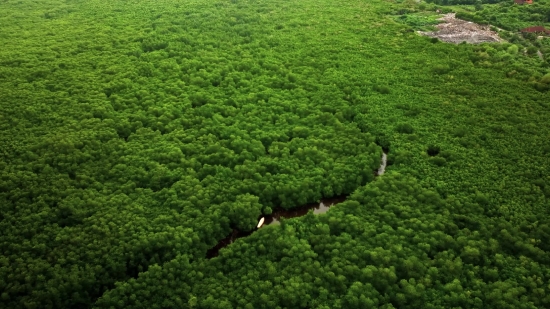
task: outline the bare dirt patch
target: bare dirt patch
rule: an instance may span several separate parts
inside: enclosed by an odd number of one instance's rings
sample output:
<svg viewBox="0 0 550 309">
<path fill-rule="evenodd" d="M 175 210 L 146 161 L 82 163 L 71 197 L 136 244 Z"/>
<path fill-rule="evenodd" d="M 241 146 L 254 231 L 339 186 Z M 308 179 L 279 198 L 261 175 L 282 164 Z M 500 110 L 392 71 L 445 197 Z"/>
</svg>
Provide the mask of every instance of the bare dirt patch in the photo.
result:
<svg viewBox="0 0 550 309">
<path fill-rule="evenodd" d="M 462 20 L 456 18 L 454 13 L 444 14 L 443 18 L 437 19 L 445 22 L 435 26 L 440 30 L 434 32 L 418 31 L 419 34 L 440 39 L 441 41 L 458 44 L 464 41 L 468 43 L 477 44 L 487 42 L 501 42 L 501 40 L 496 32 L 490 30 L 490 25 L 480 25 L 475 23 Z"/>
</svg>

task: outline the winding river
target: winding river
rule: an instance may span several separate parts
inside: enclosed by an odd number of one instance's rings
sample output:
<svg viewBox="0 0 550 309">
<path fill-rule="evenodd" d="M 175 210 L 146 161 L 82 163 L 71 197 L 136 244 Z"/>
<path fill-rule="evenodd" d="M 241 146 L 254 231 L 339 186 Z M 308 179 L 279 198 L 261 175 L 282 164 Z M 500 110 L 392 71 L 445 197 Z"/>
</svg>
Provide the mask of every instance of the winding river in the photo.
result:
<svg viewBox="0 0 550 309">
<path fill-rule="evenodd" d="M 314 214 L 321 214 L 327 212 L 330 207 L 339 203 L 344 202 L 347 198 L 347 194 L 335 197 L 321 199 L 319 203 L 312 203 L 288 210 L 279 207 L 274 209 L 271 215 L 265 215 L 264 225 L 275 225 L 280 224 L 280 219 L 283 218 L 288 219 L 303 216 L 307 214 L 312 209 Z M 233 228 L 232 234 L 223 239 L 214 247 L 207 251 L 207 258 L 212 258 L 218 256 L 219 250 L 229 245 L 238 238 L 245 237 L 253 233 L 255 230 L 244 232 Z M 387 164 L 387 153 L 383 152 L 380 166 L 377 171 L 374 172 L 376 177 L 384 174 Z"/>
</svg>

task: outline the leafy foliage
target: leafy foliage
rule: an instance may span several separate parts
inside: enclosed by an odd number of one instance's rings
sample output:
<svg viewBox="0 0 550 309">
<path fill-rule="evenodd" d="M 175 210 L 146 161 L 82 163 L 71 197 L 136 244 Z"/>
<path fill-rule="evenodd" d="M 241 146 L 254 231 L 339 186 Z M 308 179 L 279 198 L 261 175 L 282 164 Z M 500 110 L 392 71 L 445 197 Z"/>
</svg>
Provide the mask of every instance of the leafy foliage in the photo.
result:
<svg viewBox="0 0 550 309">
<path fill-rule="evenodd" d="M 512 0 L 493 5 L 484 5 L 482 10 L 478 10 L 469 14 L 468 13 L 461 15 L 464 17 L 486 23 L 490 23 L 506 30 L 515 31 L 532 26 L 550 26 L 550 2 L 547 0 L 542 0 L 538 1 L 534 1 L 533 4 L 527 5 L 514 5 Z"/>
<path fill-rule="evenodd" d="M 386 15 L 417 4 L 374 1 L 191 1 L 22 1 L 2 1 L 0 44 L 0 172 L 0 283 L 2 308 L 179 308 L 293 308 L 414 307 L 545 308 L 549 306 L 549 156 L 548 92 L 540 91 L 547 84 L 548 67 L 535 56 L 527 56 L 514 44 L 455 45 L 432 43 Z M 319 216 L 310 215 L 267 227 L 222 249 L 218 258 L 205 259 L 206 252 L 234 229 L 253 230 L 259 216 L 279 207 L 290 208 L 340 194 L 352 194 L 348 201 Z M 389 173 L 373 180 L 383 149 L 388 150 Z M 431 158 L 427 151 L 430 144 L 442 150 Z"/>
</svg>

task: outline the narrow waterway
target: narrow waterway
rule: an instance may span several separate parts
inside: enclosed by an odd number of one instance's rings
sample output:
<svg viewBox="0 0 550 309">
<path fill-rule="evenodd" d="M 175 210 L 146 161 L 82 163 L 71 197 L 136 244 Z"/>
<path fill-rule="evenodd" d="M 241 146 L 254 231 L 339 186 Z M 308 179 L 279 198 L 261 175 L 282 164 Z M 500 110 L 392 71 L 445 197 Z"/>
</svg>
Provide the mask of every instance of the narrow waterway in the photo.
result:
<svg viewBox="0 0 550 309">
<path fill-rule="evenodd" d="M 385 171 L 387 164 L 387 153 L 383 152 L 381 160 L 381 164 L 375 175 L 378 176 L 383 175 Z"/>
<path fill-rule="evenodd" d="M 263 225 L 275 225 L 280 224 L 280 219 L 283 218 L 288 219 L 306 215 L 312 209 L 314 214 L 321 214 L 326 212 L 332 206 L 345 201 L 347 199 L 347 195 L 343 195 L 341 196 L 321 199 L 319 203 L 314 203 L 308 204 L 289 210 L 278 207 L 274 209 L 271 215 L 265 215 L 265 220 Z M 236 229 L 234 229 L 230 235 L 222 240 L 214 247 L 207 252 L 207 258 L 212 258 L 218 256 L 219 250 L 227 246 L 237 239 L 242 237 L 246 237 L 255 231 L 244 232 Z M 374 173 L 376 177 L 384 174 L 387 164 L 387 154 L 383 151 L 380 167 Z"/>
<path fill-rule="evenodd" d="M 288 210 L 280 208 L 275 210 L 271 215 L 266 215 L 264 225 L 275 225 L 280 224 L 280 218 L 286 218 L 284 219 L 299 217 L 306 215 L 312 209 L 314 214 L 321 214 L 326 212 L 332 206 L 342 202 L 346 200 L 347 195 L 343 195 L 337 197 L 331 198 L 327 198 L 321 199 L 319 203 L 314 203 L 308 204 L 295 208 Z"/>
</svg>

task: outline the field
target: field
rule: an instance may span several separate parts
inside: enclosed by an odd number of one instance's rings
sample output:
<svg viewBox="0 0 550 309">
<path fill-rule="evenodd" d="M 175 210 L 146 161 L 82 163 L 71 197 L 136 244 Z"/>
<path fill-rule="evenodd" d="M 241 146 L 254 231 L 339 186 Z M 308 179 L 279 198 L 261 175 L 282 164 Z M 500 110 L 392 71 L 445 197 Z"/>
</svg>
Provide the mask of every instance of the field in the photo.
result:
<svg viewBox="0 0 550 309">
<path fill-rule="evenodd" d="M 450 44 L 416 34 L 416 30 L 429 30 L 436 23 L 435 4 L 387 1 L 271 0 L 107 1 L 91 0 L 0 1 L 0 304 L 2 308 L 257 308 L 550 308 L 550 56 L 550 39 L 524 38 L 509 32 L 505 43 Z M 207 252 L 234 230 L 254 231 L 259 218 L 278 208 L 288 209 L 340 195 L 350 196 L 321 216 L 312 213 L 260 229 L 222 249 L 217 257 L 207 259 Z M 383 150 L 389 154 L 386 173 L 375 178 Z M 494 3 L 476 18 L 488 18 L 499 9 Z"/>
</svg>

